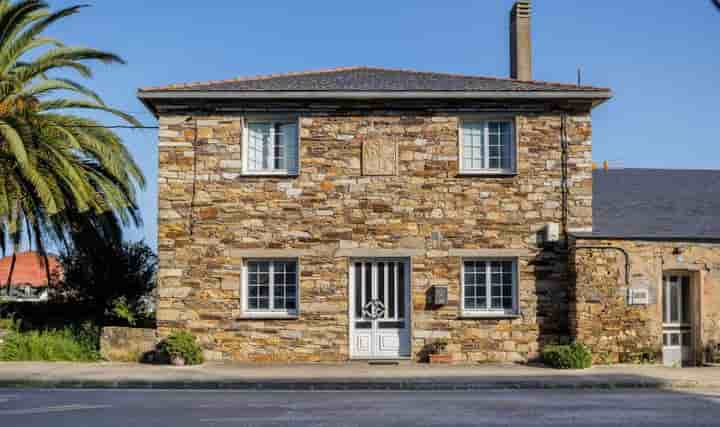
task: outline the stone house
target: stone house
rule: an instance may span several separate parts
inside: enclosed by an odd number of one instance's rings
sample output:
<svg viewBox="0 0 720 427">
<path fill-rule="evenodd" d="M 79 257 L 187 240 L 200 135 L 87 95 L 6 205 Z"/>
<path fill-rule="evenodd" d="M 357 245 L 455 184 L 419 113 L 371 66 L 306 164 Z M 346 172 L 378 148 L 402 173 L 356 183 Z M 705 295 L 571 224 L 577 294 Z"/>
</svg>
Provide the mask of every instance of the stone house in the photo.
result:
<svg viewBox="0 0 720 427">
<path fill-rule="evenodd" d="M 706 352 L 720 341 L 720 171 L 700 170 L 664 170 L 622 169 L 595 172 L 593 178 L 593 232 L 575 233 L 571 242 L 573 278 L 570 295 L 570 332 L 573 337 L 589 345 L 600 360 L 611 362 L 627 362 L 636 360 L 646 351 L 662 354 L 662 359 L 667 365 L 696 364 L 708 359 Z"/>
<path fill-rule="evenodd" d="M 658 304 L 631 305 L 619 293 L 631 291 L 619 280 L 617 251 L 577 247 L 620 244 L 612 239 L 594 240 L 591 110 L 613 96 L 610 89 L 533 81 L 531 75 L 530 3 L 518 2 L 510 13 L 511 78 L 506 79 L 380 68 L 352 67 L 140 89 L 138 96 L 159 119 L 159 296 L 157 312 L 160 335 L 181 327 L 197 334 L 210 359 L 245 361 L 305 361 L 334 362 L 352 359 L 425 359 L 430 345 L 442 340 L 456 362 L 526 361 L 537 357 L 543 344 L 585 338 L 600 353 L 619 358 L 640 348 L 632 334 L 648 337 L 643 345 L 662 345 L 657 320 L 649 314 Z M 589 319 L 601 313 L 610 333 L 606 338 Z M 596 295 L 612 297 L 618 307 L 594 303 Z"/>
</svg>

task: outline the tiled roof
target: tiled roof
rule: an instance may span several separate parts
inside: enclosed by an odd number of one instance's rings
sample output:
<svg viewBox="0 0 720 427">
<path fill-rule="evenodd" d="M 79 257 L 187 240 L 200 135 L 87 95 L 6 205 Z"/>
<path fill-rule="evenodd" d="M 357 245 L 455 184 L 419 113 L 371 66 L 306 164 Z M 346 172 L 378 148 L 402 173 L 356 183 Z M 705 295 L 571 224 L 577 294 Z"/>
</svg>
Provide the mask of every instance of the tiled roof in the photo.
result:
<svg viewBox="0 0 720 427">
<path fill-rule="evenodd" d="M 23 252 L 17 254 L 15 266 L 13 271 L 12 286 L 25 285 L 30 285 L 34 287 L 41 287 L 48 286 L 47 276 L 42 257 L 36 252 Z M 0 260 L 0 288 L 6 286 L 10 267 L 12 260 L 12 256 L 6 256 Z M 61 274 L 62 269 L 57 257 L 48 254 L 48 263 L 50 268 L 51 276 Z"/>
<path fill-rule="evenodd" d="M 597 236 L 667 238 L 720 239 L 720 170 L 627 169 L 596 170 L 593 175 L 593 234 Z"/>
<path fill-rule="evenodd" d="M 186 83 L 142 88 L 140 92 L 175 91 L 349 91 L 499 91 L 568 91 L 609 92 L 609 89 L 603 88 L 536 81 L 523 81 L 510 79 L 396 69 L 356 66 L 310 71 L 234 78 L 226 80 Z"/>
</svg>

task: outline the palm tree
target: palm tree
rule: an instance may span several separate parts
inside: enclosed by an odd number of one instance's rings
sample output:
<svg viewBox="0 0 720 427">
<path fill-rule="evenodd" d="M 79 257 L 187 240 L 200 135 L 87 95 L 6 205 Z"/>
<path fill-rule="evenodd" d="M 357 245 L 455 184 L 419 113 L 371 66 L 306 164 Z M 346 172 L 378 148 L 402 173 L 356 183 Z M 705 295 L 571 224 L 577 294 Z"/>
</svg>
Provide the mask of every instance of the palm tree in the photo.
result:
<svg viewBox="0 0 720 427">
<path fill-rule="evenodd" d="M 60 41 L 42 35 L 50 25 L 81 10 L 82 6 L 75 6 L 52 12 L 45 2 L 37 0 L 0 0 L 0 249 L 4 254 L 9 243 L 13 249 L 13 258 L 25 238 L 42 255 L 49 241 L 67 245 L 77 227 L 95 226 L 118 230 L 120 224 L 140 224 L 140 218 L 136 201 L 136 186 L 144 187 L 145 181 L 142 173 L 117 135 L 94 120 L 82 116 L 78 111 L 89 110 L 106 112 L 134 125 L 140 125 L 133 117 L 106 105 L 96 93 L 76 81 L 60 76 L 69 71 L 86 78 L 93 77 L 88 62 L 125 63 L 118 55 L 90 48 L 67 46 Z M 13 272 L 12 267 L 7 279 L 8 293 Z M 61 95 L 75 95 L 69 99 Z"/>
</svg>

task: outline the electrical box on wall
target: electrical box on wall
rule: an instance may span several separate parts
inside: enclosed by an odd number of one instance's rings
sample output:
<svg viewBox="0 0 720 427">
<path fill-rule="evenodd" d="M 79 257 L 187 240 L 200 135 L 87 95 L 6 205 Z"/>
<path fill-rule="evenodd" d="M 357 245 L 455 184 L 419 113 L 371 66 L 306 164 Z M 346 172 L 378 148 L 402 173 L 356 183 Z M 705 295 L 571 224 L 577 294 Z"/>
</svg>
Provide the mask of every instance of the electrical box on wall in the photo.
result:
<svg viewBox="0 0 720 427">
<path fill-rule="evenodd" d="M 448 304 L 448 290 L 447 286 L 432 286 L 427 294 L 428 304 L 433 306 L 446 305 Z"/>
<path fill-rule="evenodd" d="M 650 300 L 649 289 L 645 288 L 629 288 L 628 293 L 627 300 L 629 305 L 648 305 Z"/>
<path fill-rule="evenodd" d="M 558 223 L 546 223 L 544 231 L 544 242 L 555 242 L 559 241 L 560 237 L 560 227 Z"/>
</svg>

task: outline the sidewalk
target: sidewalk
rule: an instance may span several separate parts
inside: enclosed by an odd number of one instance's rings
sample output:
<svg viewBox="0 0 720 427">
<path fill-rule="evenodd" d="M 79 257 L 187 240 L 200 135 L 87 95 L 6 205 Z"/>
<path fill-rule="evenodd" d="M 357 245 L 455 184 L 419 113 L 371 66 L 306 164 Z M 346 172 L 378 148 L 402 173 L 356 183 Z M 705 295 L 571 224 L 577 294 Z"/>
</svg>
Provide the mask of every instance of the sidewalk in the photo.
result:
<svg viewBox="0 0 720 427">
<path fill-rule="evenodd" d="M 415 390 L 502 389 L 577 388 L 720 388 L 720 368 L 668 368 L 657 366 L 604 366 L 578 371 L 519 365 L 462 365 L 458 366 L 416 365 L 411 364 L 394 366 L 374 365 L 356 362 L 344 364 L 258 365 L 211 363 L 196 367 L 179 367 L 118 363 L 60 363 L 0 362 L 0 388 L 17 387 L 61 388 L 150 388 L 233 389 L 363 390 L 372 389 Z"/>
</svg>

